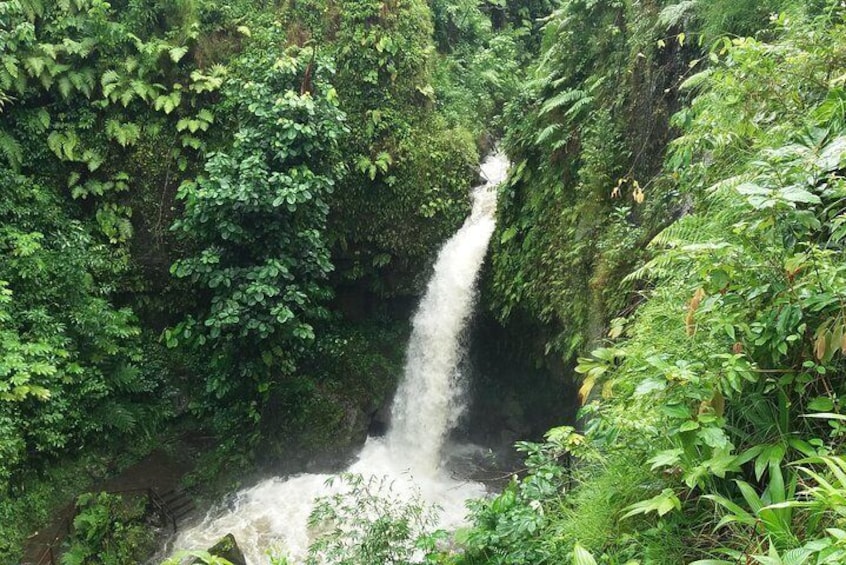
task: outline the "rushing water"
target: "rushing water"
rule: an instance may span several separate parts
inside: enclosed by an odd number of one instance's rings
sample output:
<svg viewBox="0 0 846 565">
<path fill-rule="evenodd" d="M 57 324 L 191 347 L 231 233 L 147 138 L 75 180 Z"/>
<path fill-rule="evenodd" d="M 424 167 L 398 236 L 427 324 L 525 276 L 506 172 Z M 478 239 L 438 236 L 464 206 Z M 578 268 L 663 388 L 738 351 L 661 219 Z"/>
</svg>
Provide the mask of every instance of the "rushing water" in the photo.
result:
<svg viewBox="0 0 846 565">
<path fill-rule="evenodd" d="M 468 498 L 481 496 L 485 491 L 480 484 L 454 479 L 442 465 L 445 439 L 456 424 L 464 408 L 462 378 L 458 367 L 461 356 L 461 335 L 472 312 L 475 295 L 475 283 L 493 230 L 496 198 L 494 187 L 505 177 L 508 162 L 499 154 L 488 157 L 482 165 L 482 172 L 487 182 L 473 190 L 473 211 L 463 225 L 441 249 L 425 294 L 413 319 L 413 329 L 407 351 L 405 371 L 393 403 L 391 427 L 384 438 L 368 438 L 356 461 L 347 471 L 368 476 L 386 476 L 392 480 L 395 495 L 411 497 L 418 491 L 424 501 L 441 506 L 441 527 L 454 528 L 463 522 L 465 514 L 464 503 Z M 238 493 L 227 507 L 213 509 L 198 525 L 181 533 L 172 545 L 177 549 L 206 549 L 230 532 L 234 535 L 251 565 L 267 564 L 267 552 L 272 551 L 289 557 L 293 563 L 302 562 L 310 542 L 306 523 L 316 498 L 333 492 L 326 482 L 330 475 L 303 474 L 292 477 L 269 479 Z"/>
</svg>

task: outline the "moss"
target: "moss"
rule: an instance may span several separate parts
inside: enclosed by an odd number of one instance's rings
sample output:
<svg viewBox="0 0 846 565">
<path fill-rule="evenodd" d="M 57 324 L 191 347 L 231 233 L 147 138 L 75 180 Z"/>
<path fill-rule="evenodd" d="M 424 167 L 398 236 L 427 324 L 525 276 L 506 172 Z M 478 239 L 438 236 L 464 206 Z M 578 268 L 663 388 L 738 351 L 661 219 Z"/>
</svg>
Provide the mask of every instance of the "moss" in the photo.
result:
<svg viewBox="0 0 846 565">
<path fill-rule="evenodd" d="M 233 534 L 229 533 L 208 550 L 209 554 L 226 560 L 233 565 L 246 565 L 246 560 Z M 202 561 L 198 560 L 194 563 L 199 563 Z"/>
<path fill-rule="evenodd" d="M 284 459 L 308 462 L 313 458 L 342 459 L 364 443 L 371 422 L 379 410 L 389 402 L 402 371 L 408 329 L 407 320 L 359 323 L 339 322 L 320 329 L 312 354 L 302 363 L 298 376 L 288 379 L 274 390 L 261 424 L 264 438 L 263 463 L 275 464 Z"/>
<path fill-rule="evenodd" d="M 681 204 L 671 183 L 660 177 L 664 150 L 673 134 L 668 119 L 679 105 L 676 84 L 689 69 L 687 62 L 700 55 L 698 48 L 676 42 L 659 48 L 657 40 L 667 33 L 659 26 L 656 6 L 622 2 L 584 6 L 580 3 L 566 4 L 546 27 L 545 60 L 534 69 L 536 79 L 509 106 L 510 129 L 505 144 L 516 165 L 508 185 L 501 190 L 497 232 L 494 237 L 491 277 L 485 281 L 486 300 L 504 323 L 520 318 L 537 320 L 533 331 L 545 344 L 544 353 L 571 359 L 601 338 L 606 323 L 632 304 L 634 287 L 623 278 L 646 253 L 645 245 Z"/>
</svg>

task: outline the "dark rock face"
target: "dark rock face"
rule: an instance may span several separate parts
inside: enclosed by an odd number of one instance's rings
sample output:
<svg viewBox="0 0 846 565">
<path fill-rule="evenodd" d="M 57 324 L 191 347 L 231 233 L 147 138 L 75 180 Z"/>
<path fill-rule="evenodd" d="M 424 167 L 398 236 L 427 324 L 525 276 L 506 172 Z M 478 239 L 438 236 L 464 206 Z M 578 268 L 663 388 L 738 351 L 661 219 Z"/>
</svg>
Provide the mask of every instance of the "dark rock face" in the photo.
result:
<svg viewBox="0 0 846 565">
<path fill-rule="evenodd" d="M 536 350 L 535 336 L 524 328 L 503 327 L 487 313 L 481 312 L 477 316 L 467 338 L 470 346 L 464 369 L 470 374 L 470 405 L 464 420 L 464 426 L 457 434 L 459 438 L 463 435 L 473 443 L 486 446 L 501 455 L 511 452 L 514 442 L 521 440 L 539 441 L 548 429 L 555 426 L 576 424 L 576 414 L 579 405 L 576 385 L 571 367 L 552 363 L 553 357 L 547 357 L 546 364 L 540 365 L 532 362 L 532 352 Z"/>
<path fill-rule="evenodd" d="M 211 555 L 225 559 L 234 565 L 247 565 L 245 556 L 239 547 L 235 539 L 234 535 L 230 533 L 225 536 L 208 550 Z M 196 561 L 193 563 L 200 563 L 200 561 Z"/>
</svg>

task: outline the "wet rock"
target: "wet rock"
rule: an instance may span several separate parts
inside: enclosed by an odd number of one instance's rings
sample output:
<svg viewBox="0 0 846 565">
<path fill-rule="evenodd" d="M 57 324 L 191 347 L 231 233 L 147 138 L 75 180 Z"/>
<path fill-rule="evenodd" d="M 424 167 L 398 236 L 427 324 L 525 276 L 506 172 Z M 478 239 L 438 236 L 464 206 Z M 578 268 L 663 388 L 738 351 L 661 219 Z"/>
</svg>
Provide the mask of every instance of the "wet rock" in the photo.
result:
<svg viewBox="0 0 846 565">
<path fill-rule="evenodd" d="M 383 406 L 379 407 L 370 416 L 370 424 L 369 426 L 368 435 L 378 437 L 385 435 L 390 426 L 391 408 L 389 402 L 385 402 Z"/>
<path fill-rule="evenodd" d="M 238 545 L 234 535 L 230 533 L 225 536 L 213 546 L 208 551 L 211 555 L 225 559 L 234 565 L 247 565 L 245 556 Z M 199 560 L 195 560 L 194 564 L 203 563 Z"/>
<path fill-rule="evenodd" d="M 490 132 L 484 132 L 477 141 L 477 145 L 482 155 L 485 155 L 492 152 L 496 149 L 497 138 L 493 136 Z"/>
</svg>

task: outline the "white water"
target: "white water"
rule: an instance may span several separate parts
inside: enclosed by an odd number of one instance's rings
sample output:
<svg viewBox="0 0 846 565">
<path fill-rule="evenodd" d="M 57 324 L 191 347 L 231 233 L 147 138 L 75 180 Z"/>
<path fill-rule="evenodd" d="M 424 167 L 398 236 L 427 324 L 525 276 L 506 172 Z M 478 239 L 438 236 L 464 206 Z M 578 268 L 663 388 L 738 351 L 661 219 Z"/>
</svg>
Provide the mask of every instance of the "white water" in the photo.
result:
<svg viewBox="0 0 846 565">
<path fill-rule="evenodd" d="M 502 155 L 492 155 L 481 165 L 486 184 L 474 189 L 472 212 L 463 225 L 441 249 L 425 294 L 414 317 L 412 334 L 408 347 L 405 370 L 392 407 L 392 424 L 385 438 L 368 438 L 357 460 L 347 471 L 366 476 L 387 477 L 392 480 L 395 494 L 411 498 L 418 491 L 424 501 L 441 507 L 440 527 L 451 529 L 461 525 L 465 517 L 464 501 L 483 495 L 484 489 L 481 484 L 455 480 L 441 465 L 446 437 L 455 426 L 464 408 L 462 379 L 458 367 L 461 356 L 461 335 L 472 312 L 475 295 L 475 282 L 493 230 L 496 199 L 494 188 L 506 175 L 508 163 Z M 310 543 L 307 520 L 316 498 L 335 492 L 325 484 L 332 475 L 304 474 L 287 478 L 272 478 L 237 493 L 233 502 L 224 509 L 213 509 L 198 525 L 181 533 L 172 545 L 179 549 L 206 549 L 228 533 L 233 534 L 251 565 L 268 564 L 267 551 L 289 557 L 292 563 L 302 563 Z"/>
</svg>

